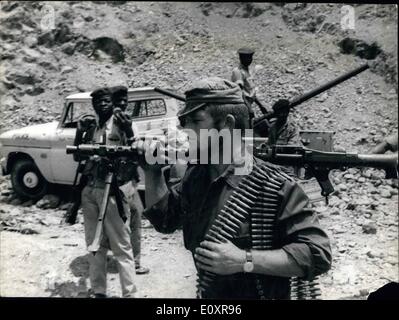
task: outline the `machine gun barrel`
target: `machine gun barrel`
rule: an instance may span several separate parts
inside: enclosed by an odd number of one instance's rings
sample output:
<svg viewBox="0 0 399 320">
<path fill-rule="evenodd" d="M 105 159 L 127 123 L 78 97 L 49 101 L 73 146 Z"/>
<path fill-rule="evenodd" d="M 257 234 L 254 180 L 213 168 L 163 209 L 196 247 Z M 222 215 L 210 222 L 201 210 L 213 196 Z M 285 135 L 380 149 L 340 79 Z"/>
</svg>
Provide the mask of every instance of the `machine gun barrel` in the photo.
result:
<svg viewBox="0 0 399 320">
<path fill-rule="evenodd" d="M 104 157 L 110 159 L 116 159 L 122 157 L 126 157 L 134 162 L 138 162 L 140 157 L 145 157 L 139 151 L 136 147 L 130 146 L 103 145 L 102 145 L 96 144 L 81 144 L 77 146 L 66 145 L 66 154 L 73 154 L 77 153 L 83 156 L 89 157 L 90 156 L 95 156 Z M 159 151 L 167 157 L 172 155 L 172 153 L 179 154 L 184 154 L 184 156 L 188 156 L 189 154 L 188 150 L 184 148 L 176 148 L 169 146 L 158 149 L 155 150 L 153 156 L 156 157 Z M 169 160 L 165 159 L 167 163 L 170 163 Z"/>
<path fill-rule="evenodd" d="M 97 144 L 81 144 L 77 146 L 72 146 L 66 145 L 66 153 L 69 154 L 79 153 L 82 155 L 90 156 L 97 155 L 101 157 L 115 158 L 122 157 L 137 158 L 139 155 L 138 151 L 136 148 L 129 146 L 100 145 Z"/>
<path fill-rule="evenodd" d="M 306 93 L 296 97 L 288 101 L 288 105 L 284 107 L 290 109 L 291 109 L 302 103 L 339 84 L 351 78 L 368 69 L 369 69 L 369 65 L 366 63 L 357 68 L 346 73 L 314 89 L 309 91 Z M 272 110 L 266 114 L 255 119 L 254 120 L 254 129 L 265 119 L 269 120 L 275 118 L 279 116 L 279 110 Z"/>
<path fill-rule="evenodd" d="M 302 95 L 295 98 L 290 101 L 290 108 L 292 108 L 318 95 L 323 92 L 328 90 L 333 87 L 351 78 L 368 69 L 369 69 L 369 65 L 367 63 L 363 65 L 338 77 L 337 78 L 326 83 Z"/>
<path fill-rule="evenodd" d="M 348 167 L 369 167 L 386 170 L 388 175 L 387 178 L 397 178 L 398 154 L 362 154 L 342 152 L 329 152 L 310 149 L 304 147 L 298 146 L 274 145 L 276 146 L 263 146 L 255 149 L 255 155 L 262 159 L 279 165 L 302 166 L 307 166 L 311 165 L 333 169 L 344 169 Z"/>
</svg>

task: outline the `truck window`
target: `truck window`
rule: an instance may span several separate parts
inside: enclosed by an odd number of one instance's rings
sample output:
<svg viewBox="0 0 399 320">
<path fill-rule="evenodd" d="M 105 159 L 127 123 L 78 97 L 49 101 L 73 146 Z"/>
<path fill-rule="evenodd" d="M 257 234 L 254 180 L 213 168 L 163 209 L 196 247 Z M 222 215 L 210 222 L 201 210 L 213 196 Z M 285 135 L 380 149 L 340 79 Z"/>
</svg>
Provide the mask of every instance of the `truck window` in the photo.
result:
<svg viewBox="0 0 399 320">
<path fill-rule="evenodd" d="M 79 119 L 85 115 L 95 115 L 95 113 L 91 103 L 91 101 L 75 101 L 73 102 L 68 102 L 67 107 L 67 112 L 63 122 L 63 127 L 68 128 L 76 128 L 78 119 Z"/>
<path fill-rule="evenodd" d="M 165 115 L 166 113 L 166 105 L 164 99 L 155 99 L 151 100 L 143 100 L 129 101 L 128 106 L 126 112 L 133 118 L 137 118 L 154 116 Z"/>
</svg>

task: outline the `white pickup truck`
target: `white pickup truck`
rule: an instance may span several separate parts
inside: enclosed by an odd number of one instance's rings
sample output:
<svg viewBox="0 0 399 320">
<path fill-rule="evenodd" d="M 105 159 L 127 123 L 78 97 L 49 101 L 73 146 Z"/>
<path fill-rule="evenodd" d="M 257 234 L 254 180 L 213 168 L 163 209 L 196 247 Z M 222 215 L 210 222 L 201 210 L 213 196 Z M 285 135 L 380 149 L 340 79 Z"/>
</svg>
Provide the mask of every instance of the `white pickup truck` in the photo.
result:
<svg viewBox="0 0 399 320">
<path fill-rule="evenodd" d="M 66 154 L 66 145 L 73 145 L 78 120 L 87 114 L 95 115 L 91 103 L 90 91 L 70 95 L 66 97 L 60 121 L 30 126 L 5 132 L 0 135 L 0 156 L 3 175 L 10 174 L 14 191 L 21 197 L 35 199 L 42 197 L 48 190 L 50 183 L 69 185 L 73 184 L 77 165 L 72 156 Z M 177 100 L 156 92 L 150 87 L 128 89 L 128 102 L 127 112 L 132 118 L 141 136 L 150 134 L 151 136 L 164 135 L 168 127 L 176 127 L 177 121 L 176 115 L 179 108 Z M 144 185 L 140 184 L 138 189 L 143 189 Z"/>
</svg>

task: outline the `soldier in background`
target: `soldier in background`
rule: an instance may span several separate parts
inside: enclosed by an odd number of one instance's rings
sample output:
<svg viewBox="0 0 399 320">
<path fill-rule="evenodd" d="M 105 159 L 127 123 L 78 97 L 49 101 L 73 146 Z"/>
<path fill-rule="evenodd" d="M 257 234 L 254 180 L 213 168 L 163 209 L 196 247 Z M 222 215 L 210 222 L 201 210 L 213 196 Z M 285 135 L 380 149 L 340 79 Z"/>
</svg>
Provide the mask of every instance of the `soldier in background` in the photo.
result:
<svg viewBox="0 0 399 320">
<path fill-rule="evenodd" d="M 91 288 L 96 298 L 106 298 L 107 283 L 106 279 L 107 269 L 107 251 L 111 249 L 117 262 L 123 297 L 135 297 L 137 290 L 135 282 L 135 263 L 131 246 L 129 225 L 124 219 L 130 220 L 130 213 L 126 199 L 121 192 L 123 210 L 119 212 L 115 194 L 111 194 L 108 204 L 103 224 L 103 236 L 99 250 L 94 254 L 89 254 L 89 273 Z M 120 109 L 117 113 L 113 106 L 111 89 L 107 88 L 100 88 L 91 93 L 92 105 L 97 117 L 95 126 L 86 127 L 85 122 L 79 121 L 75 144 L 80 145 L 82 136 L 88 134 L 87 143 L 100 144 L 126 145 L 133 136 L 131 121 Z M 73 160 L 78 161 L 86 160 L 85 166 L 82 173 L 86 178 L 87 183 L 82 192 L 81 199 L 84 220 L 85 238 L 87 246 L 93 243 L 100 209 L 102 205 L 105 185 L 105 178 L 107 174 L 107 164 L 104 159 L 96 156 L 86 157 L 75 154 Z M 119 186 L 125 184 L 126 172 L 121 161 L 116 177 Z M 122 191 L 119 189 L 114 192 Z"/>
<path fill-rule="evenodd" d="M 253 71 L 250 67 L 253 60 L 253 55 L 255 51 L 251 49 L 247 48 L 241 48 L 237 51 L 239 55 L 240 65 L 233 70 L 231 78 L 231 81 L 239 85 L 242 90 L 245 103 L 247 105 L 249 112 L 251 125 L 253 119 L 255 115 L 254 111 L 252 107 L 253 101 L 257 104 L 261 110 L 263 114 L 267 114 L 267 109 L 261 103 L 256 96 L 256 88 L 253 82 Z"/>
<path fill-rule="evenodd" d="M 136 274 L 145 274 L 149 273 L 149 269 L 141 266 L 141 229 L 142 213 L 144 209 L 137 187 L 140 180 L 138 170 L 138 166 L 133 162 L 125 159 L 126 164 L 125 173 L 127 176 L 125 180 L 130 182 L 120 187 L 127 199 L 129 205 L 131 217 L 130 222 L 131 233 L 130 237 L 135 263 Z M 112 101 L 115 108 L 120 108 L 124 113 L 128 105 L 128 89 L 124 86 L 117 86 L 112 88 Z M 132 138 L 139 136 L 138 128 L 133 121 L 132 126 L 133 134 Z"/>
<path fill-rule="evenodd" d="M 289 118 L 289 101 L 284 99 L 280 99 L 273 105 L 273 109 L 276 114 L 276 116 L 274 120 L 271 124 L 269 128 L 268 143 L 270 145 L 300 145 L 300 139 L 299 132 L 297 128 L 294 124 Z"/>
<path fill-rule="evenodd" d="M 263 114 L 267 114 L 268 112 L 267 108 L 260 102 L 256 95 L 256 88 L 253 82 L 253 72 L 250 66 L 253 60 L 253 55 L 255 51 L 249 48 L 240 48 L 238 51 L 240 61 L 240 65 L 233 70 L 231 78 L 232 82 L 238 84 L 242 90 L 245 103 L 248 107 L 250 118 L 250 123 L 252 128 L 252 120 L 256 117 L 252 105 L 254 101 L 259 107 Z M 269 144 L 278 144 L 285 145 L 300 144 L 299 134 L 297 128 L 289 119 L 289 109 L 285 107 L 287 100 L 280 100 L 273 106 L 273 110 L 279 114 L 270 125 L 269 134 Z"/>
</svg>

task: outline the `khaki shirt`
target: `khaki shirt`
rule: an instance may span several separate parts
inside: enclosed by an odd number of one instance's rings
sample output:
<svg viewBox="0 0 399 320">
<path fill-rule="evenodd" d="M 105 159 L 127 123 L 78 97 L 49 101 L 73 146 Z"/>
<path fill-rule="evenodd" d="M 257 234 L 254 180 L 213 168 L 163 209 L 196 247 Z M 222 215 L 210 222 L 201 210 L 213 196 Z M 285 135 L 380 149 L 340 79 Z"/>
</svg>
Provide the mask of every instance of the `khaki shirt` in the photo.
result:
<svg viewBox="0 0 399 320">
<path fill-rule="evenodd" d="M 101 144 L 122 146 L 127 144 L 127 138 L 125 134 L 114 122 L 114 115 L 100 128 L 98 125 L 91 134 L 91 139 L 85 143 L 97 144 Z M 83 174 L 89 177 L 89 185 L 97 185 L 102 186 L 107 173 L 107 166 L 101 157 L 96 155 L 90 157 L 86 163 L 83 172 Z M 138 178 L 137 169 L 137 165 L 136 165 L 124 158 L 119 159 L 117 175 L 118 184 L 122 185 L 132 180 Z M 133 130 L 138 130 L 133 127 Z"/>
<path fill-rule="evenodd" d="M 114 122 L 114 116 L 110 116 L 112 117 L 100 128 L 97 124 L 96 130 L 94 131 L 93 138 L 92 142 L 97 144 L 116 145 L 124 145 L 126 142 L 126 137 L 125 135 L 118 127 Z M 106 140 L 105 142 L 104 140 L 104 136 Z"/>
<path fill-rule="evenodd" d="M 251 67 L 247 68 L 241 64 L 233 70 L 231 78 L 231 81 L 238 84 L 239 86 L 243 88 L 243 92 L 245 97 L 251 99 L 251 102 L 256 96 L 256 86 L 254 85 L 253 76 L 254 73 L 252 68 Z"/>
</svg>

